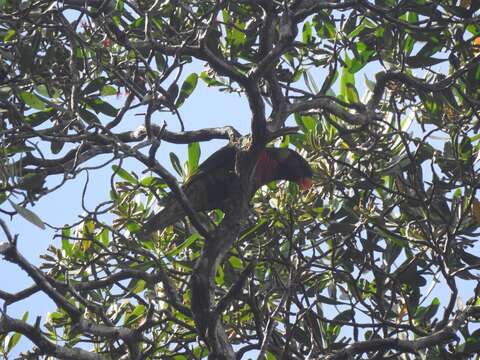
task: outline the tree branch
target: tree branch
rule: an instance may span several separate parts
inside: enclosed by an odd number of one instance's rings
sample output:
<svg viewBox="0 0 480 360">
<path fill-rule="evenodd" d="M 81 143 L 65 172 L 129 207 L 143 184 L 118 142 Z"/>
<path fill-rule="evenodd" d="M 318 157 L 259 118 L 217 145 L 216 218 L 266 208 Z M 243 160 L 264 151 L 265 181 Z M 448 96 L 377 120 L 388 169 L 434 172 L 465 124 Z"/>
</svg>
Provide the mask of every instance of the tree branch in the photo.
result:
<svg viewBox="0 0 480 360">
<path fill-rule="evenodd" d="M 470 306 L 458 313 L 456 317 L 445 328 L 430 335 L 419 338 L 416 340 L 386 339 L 372 339 L 367 341 L 363 341 L 352 344 L 334 354 L 327 356 L 324 360 L 333 360 L 350 359 L 355 355 L 367 352 L 391 349 L 414 354 L 421 350 L 450 342 L 458 339 L 456 333 L 469 316 L 480 316 L 480 306 Z"/>
<path fill-rule="evenodd" d="M 34 327 L 21 320 L 15 319 L 5 314 L 3 314 L 0 319 L 0 333 L 5 333 L 14 332 L 22 334 L 34 343 L 40 349 L 41 353 L 53 356 L 59 359 L 72 360 L 105 360 L 107 357 L 81 349 L 56 345 L 44 336 L 38 327 Z"/>
</svg>

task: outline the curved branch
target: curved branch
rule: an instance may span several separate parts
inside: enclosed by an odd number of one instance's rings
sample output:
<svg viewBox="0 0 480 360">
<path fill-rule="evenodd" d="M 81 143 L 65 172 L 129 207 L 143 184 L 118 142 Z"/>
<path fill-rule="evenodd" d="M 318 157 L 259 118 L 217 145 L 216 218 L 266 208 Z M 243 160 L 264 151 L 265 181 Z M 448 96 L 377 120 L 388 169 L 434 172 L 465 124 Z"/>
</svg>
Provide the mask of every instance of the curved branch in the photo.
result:
<svg viewBox="0 0 480 360">
<path fill-rule="evenodd" d="M 369 117 L 365 114 L 358 113 L 354 114 L 347 111 L 335 103 L 334 101 L 327 98 L 319 97 L 321 98 L 317 98 L 309 100 L 296 102 L 287 106 L 287 112 L 289 115 L 294 113 L 303 112 L 316 109 L 322 109 L 340 118 L 349 124 L 354 125 L 366 125 L 369 121 Z"/>
<path fill-rule="evenodd" d="M 42 353 L 61 359 L 70 360 L 106 360 L 104 356 L 78 348 L 69 347 L 57 345 L 46 338 L 42 333 L 38 327 L 34 327 L 23 321 L 11 317 L 5 314 L 4 313 L 0 319 L 0 333 L 16 332 L 24 335 L 25 336 L 41 349 Z"/>
<path fill-rule="evenodd" d="M 235 128 L 228 126 L 217 128 L 206 128 L 198 130 L 177 132 L 171 132 L 157 125 L 150 125 L 153 135 L 159 140 L 163 140 L 167 142 L 178 144 L 185 144 L 193 142 L 201 142 L 216 139 L 223 139 L 231 141 L 238 139 L 241 135 Z M 121 133 L 117 135 L 120 140 L 127 143 L 139 141 L 145 139 L 147 136 L 147 131 L 146 127 L 142 125 L 135 130 Z"/>
<path fill-rule="evenodd" d="M 413 88 L 418 91 L 433 92 L 441 91 L 453 85 L 456 79 L 463 75 L 467 71 L 480 64 L 480 57 L 478 54 L 477 56 L 446 78 L 435 83 L 430 84 L 421 79 L 411 76 L 401 72 L 389 71 L 377 75 L 377 82 L 373 91 L 373 95 L 367 105 L 367 109 L 371 111 L 377 107 L 384 93 L 387 84 L 391 81 L 396 81 Z"/>
<path fill-rule="evenodd" d="M 351 345 L 332 355 L 327 356 L 325 360 L 333 360 L 350 359 L 355 355 L 367 352 L 389 349 L 399 350 L 403 352 L 415 354 L 420 350 L 447 343 L 458 339 L 456 333 L 469 316 L 474 316 L 478 317 L 480 314 L 480 306 L 470 306 L 458 313 L 456 317 L 445 328 L 430 335 L 419 338 L 415 340 L 402 340 L 397 338 L 381 339 L 374 339 L 358 342 Z"/>
</svg>

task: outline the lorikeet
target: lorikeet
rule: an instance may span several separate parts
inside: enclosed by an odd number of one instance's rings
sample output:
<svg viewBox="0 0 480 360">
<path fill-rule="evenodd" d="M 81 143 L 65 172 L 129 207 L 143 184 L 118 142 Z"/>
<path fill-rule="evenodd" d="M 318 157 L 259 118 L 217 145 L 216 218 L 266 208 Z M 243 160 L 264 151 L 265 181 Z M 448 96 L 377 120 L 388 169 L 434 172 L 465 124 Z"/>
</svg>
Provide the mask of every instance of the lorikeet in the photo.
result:
<svg viewBox="0 0 480 360">
<path fill-rule="evenodd" d="M 214 153 L 201 164 L 196 171 L 182 186 L 183 190 L 194 210 L 199 211 L 204 211 L 222 207 L 222 203 L 228 199 L 235 177 L 234 167 L 237 148 L 227 145 Z M 287 180 L 296 182 L 302 190 L 312 186 L 312 169 L 306 160 L 293 150 L 285 148 L 265 148 L 260 154 L 254 170 L 253 178 L 255 191 L 262 186 L 274 180 Z M 177 221 L 186 215 L 182 206 L 173 195 L 168 195 L 164 208 L 158 213 L 152 216 L 145 224 L 142 230 L 143 235 L 147 235 L 154 231 L 161 229 Z"/>
</svg>

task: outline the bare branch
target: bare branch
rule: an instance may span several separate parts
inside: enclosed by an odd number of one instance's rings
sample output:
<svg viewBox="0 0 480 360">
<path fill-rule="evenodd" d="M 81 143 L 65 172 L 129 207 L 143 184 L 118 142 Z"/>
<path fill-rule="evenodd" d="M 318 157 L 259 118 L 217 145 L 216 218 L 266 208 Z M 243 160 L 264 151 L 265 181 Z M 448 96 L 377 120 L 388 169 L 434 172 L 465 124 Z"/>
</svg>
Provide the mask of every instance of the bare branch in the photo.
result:
<svg viewBox="0 0 480 360">
<path fill-rule="evenodd" d="M 42 333 L 39 328 L 30 325 L 23 321 L 11 317 L 5 314 L 0 317 L 0 333 L 16 332 L 24 335 L 36 345 L 37 345 L 41 353 L 61 359 L 70 360 L 105 360 L 106 358 L 102 355 L 87 351 L 83 349 L 63 346 L 58 345 L 52 342 L 46 337 Z"/>
<path fill-rule="evenodd" d="M 455 318 L 445 328 L 430 335 L 419 338 L 415 340 L 402 340 L 397 338 L 393 339 L 372 339 L 367 341 L 357 342 L 332 355 L 327 356 L 325 360 L 333 360 L 348 359 L 355 355 L 367 352 L 389 349 L 396 350 L 403 352 L 415 354 L 420 350 L 451 342 L 459 338 L 455 333 L 465 321 L 468 316 L 478 316 L 480 313 L 480 306 L 470 306 L 459 312 Z"/>
</svg>

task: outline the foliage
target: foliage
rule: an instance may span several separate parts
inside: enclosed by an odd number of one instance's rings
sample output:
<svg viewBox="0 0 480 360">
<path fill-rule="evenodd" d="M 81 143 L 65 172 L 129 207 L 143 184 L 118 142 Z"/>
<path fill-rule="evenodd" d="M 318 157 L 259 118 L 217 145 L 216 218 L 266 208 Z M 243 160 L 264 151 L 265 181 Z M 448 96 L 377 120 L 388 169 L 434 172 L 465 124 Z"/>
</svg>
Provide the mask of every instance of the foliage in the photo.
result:
<svg viewBox="0 0 480 360">
<path fill-rule="evenodd" d="M 24 335 L 36 345 L 24 357 L 75 359 L 169 359 L 232 358 L 303 359 L 391 358 L 401 355 L 408 359 L 479 358 L 480 264 L 478 237 L 480 224 L 479 175 L 480 40 L 479 4 L 469 0 L 285 1 L 133 1 L 67 0 L 56 2 L 2 0 L 0 6 L 1 212 L 6 216 L 20 216 L 44 229 L 40 215 L 27 208 L 81 173 L 111 166 L 111 200 L 84 214 L 79 223 L 57 228 L 62 248 L 51 247 L 37 268 L 19 253 L 15 243 L 27 240 L 11 235 L 5 220 L 0 223 L 8 241 L 0 245 L 0 253 L 30 276 L 36 284 L 14 295 L 0 290 L 4 306 L 0 316 L 0 350 L 6 359 Z M 173 167 L 185 181 L 198 166 L 202 141 L 224 138 L 238 145 L 248 160 L 268 143 L 297 148 L 310 162 L 315 171 L 315 186 L 306 193 L 289 183 L 273 183 L 257 192 L 251 201 L 241 190 L 230 207 L 192 216 L 143 240 L 136 236 L 156 205 L 171 191 L 180 192 L 174 177 L 154 158 L 161 141 L 188 144 L 188 161 L 184 167 L 173 152 L 170 156 Z M 186 131 L 197 119 L 182 119 L 182 108 L 201 80 L 213 91 L 237 92 L 248 100 L 251 112 L 251 135 L 241 138 L 232 127 Z M 12 318 L 7 307 L 41 291 L 58 306 L 43 322 Z M 175 113 L 180 132 L 152 121 L 158 111 Z M 245 184 L 254 162 L 237 160 L 238 176 Z M 135 129 L 126 121 L 141 110 L 144 124 Z M 205 65 L 205 71 L 188 73 L 190 63 Z M 123 165 L 124 159 L 135 160 L 140 172 Z M 91 159 L 101 159 L 101 166 L 90 164 Z M 298 127 L 285 127 L 292 118 Z"/>
</svg>

